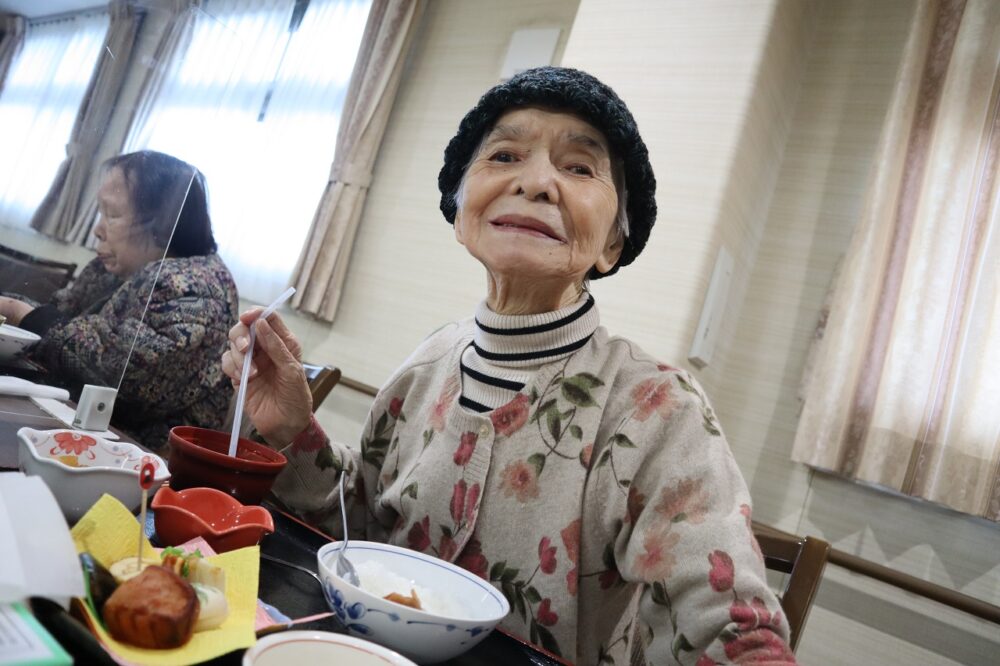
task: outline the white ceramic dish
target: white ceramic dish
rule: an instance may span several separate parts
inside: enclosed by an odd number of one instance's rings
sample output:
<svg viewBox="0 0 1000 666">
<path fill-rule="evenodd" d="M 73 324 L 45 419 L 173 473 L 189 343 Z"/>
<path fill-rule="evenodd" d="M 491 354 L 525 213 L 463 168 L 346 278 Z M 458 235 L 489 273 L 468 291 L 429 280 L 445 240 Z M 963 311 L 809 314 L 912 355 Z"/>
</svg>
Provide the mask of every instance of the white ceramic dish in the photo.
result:
<svg viewBox="0 0 1000 666">
<path fill-rule="evenodd" d="M 457 566 L 426 554 L 386 544 L 351 540 L 344 555 L 356 566 L 366 561 L 377 561 L 390 571 L 442 596 L 446 595 L 463 608 L 463 617 L 445 617 L 407 607 L 373 595 L 362 589 L 351 585 L 336 575 L 334 565 L 336 555 L 342 546 L 341 542 L 324 545 L 317 553 L 318 568 L 327 602 L 351 634 L 365 638 L 395 650 L 421 664 L 434 663 L 450 659 L 470 649 L 484 639 L 509 612 L 509 603 L 501 592 L 476 575 Z M 399 590 L 401 594 L 408 595 L 410 590 Z"/>
<path fill-rule="evenodd" d="M 0 361 L 6 361 L 14 358 L 26 348 L 34 344 L 41 339 L 38 335 L 29 331 L 7 324 L 2 324 L 0 327 Z"/>
<path fill-rule="evenodd" d="M 243 655 L 242 666 L 280 666 L 318 664 L 336 664 L 340 666 L 416 666 L 413 662 L 386 648 L 358 638 L 330 632 L 308 631 L 286 631 L 263 638 Z"/>
<path fill-rule="evenodd" d="M 150 456 L 156 470 L 150 496 L 171 476 L 163 459 L 130 443 L 109 441 L 89 433 L 65 429 L 41 431 L 22 427 L 18 432 L 19 446 L 19 468 L 27 474 L 39 476 L 48 485 L 68 520 L 76 521 L 105 493 L 112 495 L 133 511 L 139 507 L 141 496 L 138 477 L 143 457 Z"/>
</svg>

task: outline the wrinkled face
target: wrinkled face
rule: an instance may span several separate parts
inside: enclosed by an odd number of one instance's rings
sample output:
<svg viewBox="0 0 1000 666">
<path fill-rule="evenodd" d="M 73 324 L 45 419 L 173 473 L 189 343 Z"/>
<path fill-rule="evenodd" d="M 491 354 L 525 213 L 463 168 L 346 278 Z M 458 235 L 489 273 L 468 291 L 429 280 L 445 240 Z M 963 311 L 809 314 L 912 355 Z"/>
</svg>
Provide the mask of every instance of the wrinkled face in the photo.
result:
<svg viewBox="0 0 1000 666">
<path fill-rule="evenodd" d="M 158 248 L 145 233 L 134 224 L 134 213 L 128 194 L 124 173 L 120 168 L 111 168 L 98 192 L 99 219 L 94 231 L 95 235 L 98 240 L 97 253 L 107 271 L 125 279 L 134 274 L 149 262 L 162 256 L 162 248 Z"/>
<path fill-rule="evenodd" d="M 456 238 L 493 274 L 522 277 L 580 285 L 592 266 L 605 273 L 615 265 L 622 248 L 614 222 L 618 200 L 613 181 L 609 146 L 602 133 L 575 115 L 534 108 L 521 108 L 501 116 L 467 170 L 455 223 Z"/>
</svg>

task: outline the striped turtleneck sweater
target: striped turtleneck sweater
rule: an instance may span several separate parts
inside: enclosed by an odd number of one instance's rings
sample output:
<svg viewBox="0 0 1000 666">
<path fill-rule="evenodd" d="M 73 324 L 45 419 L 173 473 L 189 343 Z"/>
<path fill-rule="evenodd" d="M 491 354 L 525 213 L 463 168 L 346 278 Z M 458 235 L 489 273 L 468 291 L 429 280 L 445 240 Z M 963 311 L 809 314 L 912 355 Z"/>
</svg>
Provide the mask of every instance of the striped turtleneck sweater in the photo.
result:
<svg viewBox="0 0 1000 666">
<path fill-rule="evenodd" d="M 491 311 L 484 300 L 476 310 L 474 339 L 461 356 L 462 383 L 460 405 L 476 412 L 490 411 L 510 402 L 531 378 L 540 366 L 567 357 L 585 345 L 599 325 L 599 315 L 593 297 L 585 292 L 580 300 L 570 306 L 551 312 L 529 315 L 502 315 Z"/>
</svg>

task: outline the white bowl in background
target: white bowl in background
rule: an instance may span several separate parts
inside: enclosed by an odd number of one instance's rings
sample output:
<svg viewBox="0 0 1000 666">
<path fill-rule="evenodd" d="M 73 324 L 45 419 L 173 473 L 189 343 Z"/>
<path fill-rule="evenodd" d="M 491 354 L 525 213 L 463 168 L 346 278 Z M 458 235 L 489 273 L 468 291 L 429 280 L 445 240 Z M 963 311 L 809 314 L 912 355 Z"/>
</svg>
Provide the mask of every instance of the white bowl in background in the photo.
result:
<svg viewBox="0 0 1000 666">
<path fill-rule="evenodd" d="M 263 638 L 245 652 L 242 662 L 243 666 L 278 666 L 322 664 L 336 664 L 340 666 L 416 666 L 413 662 L 386 648 L 364 640 L 337 633 L 317 631 L 286 631 Z"/>
<path fill-rule="evenodd" d="M 484 639 L 509 612 L 509 603 L 501 592 L 473 573 L 435 557 L 396 546 L 373 542 L 350 540 L 345 555 L 356 567 L 367 561 L 378 562 L 391 572 L 441 596 L 446 596 L 464 609 L 461 617 L 442 616 L 394 603 L 351 585 L 336 575 L 334 562 L 343 542 L 329 543 L 317 552 L 318 568 L 327 602 L 350 633 L 393 649 L 421 664 L 434 663 L 450 659 L 470 649 Z M 408 595 L 409 590 L 399 590 L 401 594 Z"/>
<path fill-rule="evenodd" d="M 150 497 L 170 476 L 165 460 L 127 442 L 112 442 L 87 432 L 64 429 L 42 431 L 24 427 L 18 430 L 19 448 L 19 467 L 26 474 L 39 476 L 49 487 L 67 519 L 72 522 L 78 520 L 105 492 L 113 496 L 134 512 L 141 504 L 141 488 L 137 482 L 143 457 L 150 456 L 155 469 L 154 482 L 149 491 Z"/>
<path fill-rule="evenodd" d="M 0 361 L 7 361 L 17 356 L 26 348 L 36 343 L 41 339 L 37 334 L 8 324 L 2 324 L 0 327 Z"/>
</svg>

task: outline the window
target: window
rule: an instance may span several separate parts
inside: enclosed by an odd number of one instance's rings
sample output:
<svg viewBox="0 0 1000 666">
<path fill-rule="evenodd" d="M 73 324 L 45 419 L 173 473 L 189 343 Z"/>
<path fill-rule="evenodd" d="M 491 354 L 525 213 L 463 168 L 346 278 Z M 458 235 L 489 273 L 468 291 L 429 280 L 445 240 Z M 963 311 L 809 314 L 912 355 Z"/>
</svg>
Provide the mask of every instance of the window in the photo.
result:
<svg viewBox="0 0 1000 666">
<path fill-rule="evenodd" d="M 0 191 L 0 224 L 27 227 L 34 212 L 49 189 L 58 167 L 66 155 L 66 147 L 80 104 L 88 86 L 109 24 L 107 12 L 92 12 L 56 20 L 28 23 L 24 46 L 12 65 L 0 99 Z"/>
<path fill-rule="evenodd" d="M 196 19 L 186 53 L 171 69 L 145 125 L 134 129 L 126 151 L 148 148 L 170 153 L 202 169 L 208 182 L 214 233 L 222 255 L 237 282 L 242 297 L 267 303 L 287 285 L 326 183 L 333 159 L 341 109 L 367 18 L 370 0 L 207 0 Z"/>
</svg>

